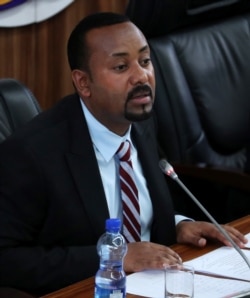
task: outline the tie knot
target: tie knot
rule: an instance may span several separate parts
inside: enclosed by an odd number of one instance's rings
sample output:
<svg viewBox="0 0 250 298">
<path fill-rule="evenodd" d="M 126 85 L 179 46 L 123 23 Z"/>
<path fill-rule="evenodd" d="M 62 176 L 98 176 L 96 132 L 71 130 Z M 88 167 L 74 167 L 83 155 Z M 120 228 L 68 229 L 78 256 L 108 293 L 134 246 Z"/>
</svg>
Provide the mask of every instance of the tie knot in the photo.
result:
<svg viewBox="0 0 250 298">
<path fill-rule="evenodd" d="M 130 142 L 128 141 L 124 141 L 126 142 L 122 142 L 116 153 L 120 160 L 120 161 L 124 161 L 125 162 L 130 161 Z"/>
</svg>

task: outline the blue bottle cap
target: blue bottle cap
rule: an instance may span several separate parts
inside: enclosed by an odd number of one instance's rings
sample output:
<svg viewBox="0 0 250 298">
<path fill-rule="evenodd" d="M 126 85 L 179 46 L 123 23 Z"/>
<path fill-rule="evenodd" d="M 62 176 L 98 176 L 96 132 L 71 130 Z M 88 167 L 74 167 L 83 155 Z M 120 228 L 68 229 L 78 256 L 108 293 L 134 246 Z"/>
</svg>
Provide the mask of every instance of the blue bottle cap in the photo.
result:
<svg viewBox="0 0 250 298">
<path fill-rule="evenodd" d="M 118 232 L 120 230 L 121 226 L 121 220 L 118 218 L 110 218 L 106 220 L 105 225 L 106 230 L 110 232 Z"/>
</svg>

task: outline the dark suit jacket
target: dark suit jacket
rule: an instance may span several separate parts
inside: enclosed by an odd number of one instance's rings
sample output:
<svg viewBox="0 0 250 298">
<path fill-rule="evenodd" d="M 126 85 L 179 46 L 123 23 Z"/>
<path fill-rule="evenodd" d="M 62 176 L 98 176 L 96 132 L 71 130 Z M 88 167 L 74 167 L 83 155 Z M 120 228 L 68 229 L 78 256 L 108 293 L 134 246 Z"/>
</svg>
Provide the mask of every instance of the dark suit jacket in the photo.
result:
<svg viewBox="0 0 250 298">
<path fill-rule="evenodd" d="M 99 237 L 104 231 L 105 221 L 109 216 L 103 187 L 95 155 L 85 119 L 82 112 L 79 97 L 75 94 L 67 97 L 62 100 L 53 108 L 40 114 L 26 126 L 0 145 L 0 285 L 15 287 L 34 293 L 47 293 L 95 274 L 98 268 L 99 260 L 96 250 L 96 244 Z M 156 138 L 153 118 L 133 125 L 132 130 L 132 137 L 137 149 L 148 186 L 153 205 L 154 218 L 152 228 L 152 241 L 163 244 L 169 245 L 175 242 L 174 212 L 165 179 L 159 168 Z"/>
</svg>

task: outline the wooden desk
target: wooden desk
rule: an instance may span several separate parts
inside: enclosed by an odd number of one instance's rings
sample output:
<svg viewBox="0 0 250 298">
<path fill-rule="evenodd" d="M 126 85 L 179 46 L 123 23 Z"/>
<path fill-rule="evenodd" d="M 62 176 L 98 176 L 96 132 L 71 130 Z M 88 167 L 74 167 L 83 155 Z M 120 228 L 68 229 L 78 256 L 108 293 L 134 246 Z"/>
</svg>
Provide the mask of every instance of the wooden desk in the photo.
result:
<svg viewBox="0 0 250 298">
<path fill-rule="evenodd" d="M 40 298 L 94 298 L 94 277 L 91 278 L 84 280 L 67 287 L 54 292 Z M 183 261 L 187 261 L 194 258 L 202 255 L 219 247 L 219 245 L 215 244 L 209 244 L 204 248 L 200 248 L 176 244 L 171 247 L 182 257 Z M 246 234 L 250 232 L 250 215 L 242 218 L 234 221 L 229 224 L 236 228 L 243 233 Z M 127 294 L 127 298 L 141 298 L 141 296 L 129 294 Z"/>
</svg>

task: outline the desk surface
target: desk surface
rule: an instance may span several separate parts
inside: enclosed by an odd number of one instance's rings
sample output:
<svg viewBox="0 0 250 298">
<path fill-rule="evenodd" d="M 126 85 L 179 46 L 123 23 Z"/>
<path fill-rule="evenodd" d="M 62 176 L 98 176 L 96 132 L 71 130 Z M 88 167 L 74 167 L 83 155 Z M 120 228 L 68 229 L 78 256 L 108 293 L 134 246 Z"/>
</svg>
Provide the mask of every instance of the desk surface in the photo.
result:
<svg viewBox="0 0 250 298">
<path fill-rule="evenodd" d="M 94 298 L 94 277 L 84 280 L 49 294 L 40 298 L 83 298 L 81 297 L 88 298 Z M 195 258 L 215 249 L 220 246 L 216 244 L 209 244 L 204 248 L 200 248 L 183 245 L 176 244 L 171 247 L 181 256 L 184 262 L 194 258 Z M 229 224 L 233 226 L 243 233 L 246 234 L 250 232 L 250 215 L 242 218 L 234 221 Z M 141 296 L 129 294 L 127 294 L 127 298 L 141 298 Z"/>
</svg>

